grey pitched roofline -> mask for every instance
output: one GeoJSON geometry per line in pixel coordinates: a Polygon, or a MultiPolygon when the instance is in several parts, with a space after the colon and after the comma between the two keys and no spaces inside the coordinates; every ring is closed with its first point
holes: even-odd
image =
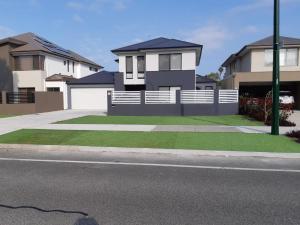
{"type": "Polygon", "coordinates": [[[127,46],[124,47],[111,50],[112,53],[131,52],[141,51],[146,50],[152,50],[169,49],[188,48],[201,48],[204,46],[202,45],[193,43],[174,39],[170,39],[161,37],[159,38],[151,39],[151,40],[127,46]]]}
{"type": "Polygon", "coordinates": [[[10,38],[5,38],[0,40],[0,44],[7,43],[11,43],[19,45],[24,45],[28,43],[21,41],[17,39],[12,38],[8,37],[10,38]]]}
{"type": "Polygon", "coordinates": [[[117,72],[101,71],[96,73],[95,73],[85,77],[78,79],[71,80],[66,83],[69,85],[89,85],[108,84],[114,84],[114,77],[117,72]]]}
{"type": "Polygon", "coordinates": [[[156,38],[148,41],[142,42],[135,44],[112,50],[110,51],[115,54],[123,53],[140,52],[156,50],[161,50],[188,49],[195,49],[197,53],[197,65],[199,65],[202,54],[203,45],[193,43],[174,39],[170,39],[161,37],[160,38],[156,38]]]}
{"type": "MultiPolygon", "coordinates": [[[[272,48],[274,44],[270,43],[270,38],[271,40],[273,36],[268,36],[270,37],[265,38],[247,45],[246,45],[242,48],[238,52],[231,55],[223,62],[222,67],[225,67],[230,63],[240,56],[243,52],[253,49],[268,48],[272,48]]],[[[300,39],[287,37],[281,36],[281,41],[283,42],[284,46],[291,47],[300,47],[300,39]]]]}

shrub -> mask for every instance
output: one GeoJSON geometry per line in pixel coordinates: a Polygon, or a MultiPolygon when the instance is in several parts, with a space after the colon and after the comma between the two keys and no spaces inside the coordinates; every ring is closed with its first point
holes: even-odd
{"type": "MultiPolygon", "coordinates": [[[[271,125],[272,117],[272,99],[269,95],[265,98],[251,98],[241,97],[240,100],[240,113],[246,115],[250,116],[250,117],[263,122],[267,125],[271,125]]],[[[280,104],[280,115],[279,120],[280,126],[296,126],[296,124],[288,120],[291,115],[292,115],[294,106],[293,104],[280,104]]]]}
{"type": "Polygon", "coordinates": [[[292,131],[287,133],[286,136],[287,136],[291,138],[296,138],[298,143],[300,143],[300,130],[296,131],[292,131]]]}

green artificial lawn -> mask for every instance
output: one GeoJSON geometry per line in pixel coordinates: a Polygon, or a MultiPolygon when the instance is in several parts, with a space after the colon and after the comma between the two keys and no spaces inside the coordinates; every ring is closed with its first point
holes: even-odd
{"type": "Polygon", "coordinates": [[[300,152],[300,145],[294,141],[294,140],[284,136],[273,136],[266,134],[225,133],[204,133],[160,132],[127,132],[97,131],[74,131],[52,130],[29,130],[21,130],[0,136],[0,143],[29,144],[58,145],[98,146],[107,147],[124,147],[147,148],[189,149],[212,150],[250,151],[267,152],[300,152]]]}
{"type": "Polygon", "coordinates": [[[160,116],[87,116],[59,122],[57,123],[64,124],[131,124],[154,125],[217,125],[240,126],[263,126],[264,124],[262,123],[241,115],[230,115],[226,116],[192,116],[188,117],[172,116],[158,117],[160,116]]]}
{"type": "Polygon", "coordinates": [[[0,115],[0,118],[3,118],[12,117],[12,115],[0,115]]]}

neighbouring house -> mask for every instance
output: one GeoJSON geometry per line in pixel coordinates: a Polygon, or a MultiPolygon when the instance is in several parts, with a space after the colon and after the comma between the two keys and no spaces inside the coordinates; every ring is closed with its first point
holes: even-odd
{"type": "MultiPolygon", "coordinates": [[[[273,53],[272,49],[273,43],[273,36],[268,37],[245,46],[238,52],[230,56],[222,65],[226,70],[222,83],[222,87],[228,89],[239,89],[240,95],[244,95],[256,97],[264,97],[268,92],[272,90],[272,77],[273,53]]],[[[281,45],[282,45],[280,55],[280,64],[281,74],[280,79],[281,91],[288,92],[295,97],[296,109],[300,109],[300,39],[288,37],[280,37],[281,45]]]]}
{"type": "Polygon", "coordinates": [[[187,42],[173,39],[161,38],[157,38],[152,40],[112,50],[112,52],[118,56],[117,62],[119,67],[119,71],[115,72],[99,71],[101,72],[76,80],[68,81],[70,95],[69,96],[70,101],[69,108],[74,109],[96,109],[107,110],[107,91],[111,90],[120,91],[134,91],[151,90],[155,91],[184,90],[196,90],[196,69],[200,62],[202,50],[202,45],[187,42]],[[100,99],[100,101],[95,101],[95,99],[100,99]]]}
{"type": "Polygon", "coordinates": [[[26,33],[11,37],[0,40],[0,90],[11,92],[32,92],[36,91],[63,92],[64,102],[64,109],[68,108],[68,90],[66,82],[75,79],[79,79],[99,71],[103,67],[92,61],[79,55],[73,51],[67,50],[33,33],[26,33]]]}
{"type": "Polygon", "coordinates": [[[215,80],[208,77],[209,76],[204,76],[198,75],[196,77],[196,90],[215,90],[217,87],[217,81],[215,81],[215,80]]]}

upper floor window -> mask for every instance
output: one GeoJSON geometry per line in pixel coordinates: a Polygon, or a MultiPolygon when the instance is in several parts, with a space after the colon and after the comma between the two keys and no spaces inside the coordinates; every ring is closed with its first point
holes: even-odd
{"type": "Polygon", "coordinates": [[[126,79],[132,79],[133,77],[133,57],[131,56],[126,56],[126,79]]]}
{"type": "Polygon", "coordinates": [[[72,65],[73,74],[75,71],[75,62],[73,60],[72,65]]]}
{"type": "MultiPolygon", "coordinates": [[[[294,48],[290,48],[286,49],[281,49],[280,52],[280,66],[297,66],[298,64],[298,49],[294,48]]],[[[272,66],[273,64],[273,51],[272,49],[269,49],[265,50],[265,65],[268,66],[272,66]]]]}
{"type": "Polygon", "coordinates": [[[44,68],[45,56],[35,55],[33,56],[18,56],[14,57],[14,63],[15,61],[14,69],[17,71],[21,71],[40,70],[44,70],[44,68]]]}
{"type": "Polygon", "coordinates": [[[159,57],[159,70],[162,71],[177,70],[181,70],[182,68],[182,54],[180,53],[176,53],[178,54],[160,54],[159,57]]]}
{"type": "Polygon", "coordinates": [[[145,57],[143,56],[137,56],[137,61],[138,77],[140,79],[144,79],[145,67],[145,57]]]}

